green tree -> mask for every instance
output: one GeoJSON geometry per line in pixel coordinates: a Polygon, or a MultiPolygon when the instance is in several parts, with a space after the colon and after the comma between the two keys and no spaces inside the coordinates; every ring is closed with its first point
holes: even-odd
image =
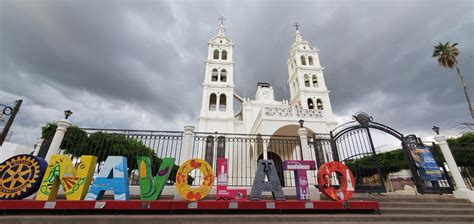
{"type": "Polygon", "coordinates": [[[354,160],[346,161],[346,165],[350,168],[354,175],[355,175],[359,178],[364,177],[369,177],[377,173],[378,173],[378,168],[380,168],[385,179],[387,180],[388,174],[397,172],[401,170],[409,168],[407,164],[404,159],[404,155],[402,149],[397,149],[395,150],[381,153],[374,155],[367,156],[354,160]]]}
{"type": "MultiPolygon", "coordinates": [[[[474,167],[474,132],[464,133],[461,137],[455,138],[449,138],[447,141],[450,148],[452,154],[458,166],[463,167],[474,167]]],[[[433,150],[434,157],[438,164],[443,164],[445,161],[440,149],[438,145],[436,145],[433,150]]]]}
{"type": "MultiPolygon", "coordinates": [[[[76,126],[72,126],[67,129],[60,147],[63,152],[77,158],[83,155],[92,155],[97,157],[97,162],[99,163],[105,161],[108,156],[123,156],[127,157],[129,172],[129,174],[138,167],[137,160],[138,156],[146,156],[151,159],[152,171],[156,172],[161,164],[162,159],[157,156],[153,149],[145,146],[140,140],[128,138],[126,135],[120,134],[97,132],[93,133],[88,136],[85,131],[76,126]]],[[[48,123],[42,127],[42,138],[52,137],[57,127],[55,123],[48,123]]],[[[172,169],[172,171],[168,180],[174,183],[179,166],[175,165],[172,169]]],[[[189,182],[193,182],[192,178],[188,177],[189,182]]]]}
{"type": "Polygon", "coordinates": [[[474,119],[474,112],[472,108],[471,101],[468,91],[467,86],[464,80],[464,78],[458,66],[457,56],[460,54],[459,49],[456,47],[459,43],[450,44],[450,42],[446,42],[445,44],[439,43],[438,45],[434,46],[432,58],[437,58],[438,63],[443,67],[451,69],[456,68],[457,73],[460,79],[468,105],[469,110],[472,118],[474,119]]]}

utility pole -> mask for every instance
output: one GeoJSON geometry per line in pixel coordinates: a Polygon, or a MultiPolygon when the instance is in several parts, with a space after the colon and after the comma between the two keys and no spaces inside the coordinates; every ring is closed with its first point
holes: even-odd
{"type": "Polygon", "coordinates": [[[1,111],[0,112],[4,114],[5,115],[10,115],[4,128],[0,135],[0,146],[2,146],[4,141],[15,118],[15,117],[19,110],[22,103],[22,102],[21,98],[19,101],[18,99],[12,111],[11,108],[12,107],[6,107],[1,111]]]}

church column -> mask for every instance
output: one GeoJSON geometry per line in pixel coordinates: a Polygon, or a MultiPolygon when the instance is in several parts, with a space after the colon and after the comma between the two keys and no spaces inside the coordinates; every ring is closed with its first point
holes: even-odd
{"type": "MultiPolygon", "coordinates": [[[[310,149],[308,143],[308,139],[307,134],[308,136],[308,132],[307,128],[303,127],[303,128],[298,129],[298,134],[300,139],[301,145],[302,160],[311,160],[312,162],[313,158],[311,156],[310,149]]],[[[307,171],[311,174],[308,177],[308,182],[311,184],[316,184],[316,181],[314,177],[314,172],[316,171],[307,171]]]]}

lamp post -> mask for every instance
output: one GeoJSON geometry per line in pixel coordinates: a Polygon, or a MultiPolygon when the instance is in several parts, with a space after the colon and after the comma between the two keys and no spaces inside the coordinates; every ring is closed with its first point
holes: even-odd
{"type": "Polygon", "coordinates": [[[66,119],[67,119],[71,116],[73,112],[70,110],[66,110],[65,112],[64,110],[65,118],[66,119]]]}
{"type": "Polygon", "coordinates": [[[439,134],[440,128],[436,126],[433,126],[432,129],[438,136],[439,134]]]}
{"type": "Polygon", "coordinates": [[[304,125],[303,127],[304,123],[304,121],[305,120],[301,119],[297,122],[299,123],[301,128],[304,128],[304,125]]]}

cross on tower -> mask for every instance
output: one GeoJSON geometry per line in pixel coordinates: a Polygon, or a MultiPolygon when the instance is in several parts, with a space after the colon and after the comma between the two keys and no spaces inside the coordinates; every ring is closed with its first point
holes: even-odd
{"type": "Polygon", "coordinates": [[[299,25],[296,21],[294,25],[293,25],[296,29],[296,31],[298,31],[300,26],[302,25],[299,25]]]}
{"type": "Polygon", "coordinates": [[[223,25],[224,20],[227,20],[222,16],[217,19],[221,21],[221,25],[223,25]]]}

